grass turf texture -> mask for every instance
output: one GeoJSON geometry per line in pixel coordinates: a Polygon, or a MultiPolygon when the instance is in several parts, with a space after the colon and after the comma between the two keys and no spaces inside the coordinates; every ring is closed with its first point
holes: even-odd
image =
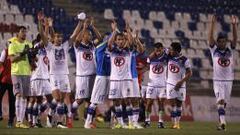
{"type": "Polygon", "coordinates": [[[112,129],[108,128],[107,124],[99,123],[97,123],[98,127],[97,129],[84,129],[81,121],[75,121],[74,124],[74,128],[70,129],[45,128],[33,129],[18,129],[14,128],[10,129],[6,128],[6,121],[1,121],[0,124],[0,135],[54,135],[159,135],[212,135],[240,135],[240,123],[228,123],[227,127],[227,131],[217,131],[216,128],[216,123],[212,122],[182,122],[181,125],[181,130],[169,129],[170,123],[166,124],[167,128],[165,129],[158,129],[157,127],[157,123],[152,123],[150,128],[144,129],[133,130],[125,129],[112,129]]]}

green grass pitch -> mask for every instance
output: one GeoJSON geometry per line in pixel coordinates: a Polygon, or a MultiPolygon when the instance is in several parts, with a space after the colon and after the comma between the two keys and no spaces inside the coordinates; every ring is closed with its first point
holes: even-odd
{"type": "Polygon", "coordinates": [[[1,121],[0,124],[0,135],[240,135],[240,123],[228,123],[227,127],[227,131],[217,131],[216,128],[216,123],[212,122],[182,122],[181,125],[181,129],[179,130],[170,129],[168,126],[170,126],[170,122],[166,124],[167,128],[165,129],[159,129],[155,128],[157,127],[156,123],[151,123],[151,128],[145,129],[132,130],[124,129],[112,129],[108,128],[107,124],[99,123],[97,123],[98,127],[97,129],[84,129],[83,126],[82,121],[75,121],[74,124],[74,128],[70,129],[45,128],[33,129],[18,129],[14,128],[10,129],[6,128],[6,121],[1,121]]]}

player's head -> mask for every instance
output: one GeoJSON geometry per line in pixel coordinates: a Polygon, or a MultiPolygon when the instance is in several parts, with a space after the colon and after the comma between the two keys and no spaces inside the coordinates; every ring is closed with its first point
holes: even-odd
{"type": "Polygon", "coordinates": [[[218,48],[223,49],[225,49],[227,42],[228,38],[227,40],[227,34],[223,32],[220,32],[218,35],[217,40],[217,44],[218,48]]]}
{"type": "Polygon", "coordinates": [[[53,39],[54,45],[59,46],[62,44],[63,40],[63,35],[61,33],[55,32],[54,35],[53,39]]]}
{"type": "Polygon", "coordinates": [[[27,28],[24,26],[19,26],[17,30],[18,34],[17,32],[17,37],[22,40],[26,40],[27,28]]]}
{"type": "Polygon", "coordinates": [[[88,43],[91,41],[92,37],[91,33],[89,33],[91,32],[87,30],[85,31],[84,32],[82,36],[84,36],[82,38],[83,42],[88,43]]]}
{"type": "Polygon", "coordinates": [[[181,52],[181,44],[178,42],[175,42],[171,43],[169,52],[171,56],[178,56],[181,52]]]}
{"type": "Polygon", "coordinates": [[[154,50],[157,54],[161,54],[164,50],[163,44],[159,42],[156,43],[152,46],[154,46],[154,50]]]}
{"type": "Polygon", "coordinates": [[[125,43],[125,38],[123,33],[117,33],[115,37],[115,43],[118,47],[123,48],[125,43]]]}

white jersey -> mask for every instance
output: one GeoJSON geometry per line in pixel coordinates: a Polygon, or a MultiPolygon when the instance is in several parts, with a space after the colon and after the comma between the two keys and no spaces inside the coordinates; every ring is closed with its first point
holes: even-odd
{"type": "Polygon", "coordinates": [[[149,77],[149,84],[147,85],[152,86],[158,86],[163,87],[161,86],[166,86],[166,75],[167,69],[168,57],[166,53],[164,53],[164,54],[158,57],[152,58],[153,59],[148,58],[148,63],[150,64],[149,77]]]}
{"type": "MultiPolygon", "coordinates": [[[[191,68],[190,61],[186,57],[181,55],[182,56],[176,57],[169,57],[168,65],[167,80],[167,84],[174,85],[176,85],[178,81],[182,80],[185,77],[186,69],[191,68]]],[[[184,82],[182,86],[182,87],[186,87],[186,82],[184,82]]]]}
{"type": "Polygon", "coordinates": [[[93,45],[92,44],[89,46],[84,45],[81,43],[79,43],[81,44],[76,47],[74,47],[76,56],[76,75],[79,76],[85,76],[92,75],[96,74],[95,55],[94,52],[95,50],[93,45]]]}
{"type": "Polygon", "coordinates": [[[69,74],[68,63],[68,53],[69,45],[68,41],[66,42],[65,42],[61,45],[60,46],[56,46],[49,42],[47,48],[46,46],[47,53],[48,59],[49,57],[50,73],[52,75],[67,75],[69,74]]]}
{"type": "Polygon", "coordinates": [[[234,64],[233,56],[234,50],[230,48],[232,47],[228,47],[224,50],[219,50],[215,44],[213,48],[210,48],[213,64],[213,80],[229,80],[234,80],[234,68],[233,70],[234,64]]]}
{"type": "Polygon", "coordinates": [[[37,67],[32,73],[31,80],[42,79],[49,79],[49,73],[48,69],[49,61],[47,56],[47,52],[46,52],[45,48],[41,48],[38,50],[38,54],[36,55],[37,59],[36,65],[37,67]]]}
{"type": "Polygon", "coordinates": [[[132,52],[131,52],[127,50],[120,50],[115,47],[110,54],[111,64],[111,69],[110,80],[130,80],[132,79],[131,70],[131,62],[132,52]]]}

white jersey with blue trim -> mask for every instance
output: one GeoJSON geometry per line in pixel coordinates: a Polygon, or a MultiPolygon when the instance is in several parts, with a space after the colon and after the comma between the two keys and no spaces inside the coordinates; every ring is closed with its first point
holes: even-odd
{"type": "MultiPolygon", "coordinates": [[[[36,65],[37,66],[35,70],[33,71],[31,76],[31,80],[42,79],[47,80],[45,79],[49,79],[49,70],[48,72],[49,61],[47,56],[47,52],[46,52],[45,48],[42,48],[38,49],[38,52],[36,56],[37,60],[36,65]]],[[[36,47],[40,44],[36,44],[35,47],[36,47]]]]}
{"type": "Polygon", "coordinates": [[[93,44],[85,45],[82,43],[81,43],[74,47],[76,56],[76,75],[79,76],[87,76],[96,74],[96,70],[95,53],[95,46],[94,48],[93,44]]]}
{"type": "Polygon", "coordinates": [[[210,50],[213,63],[213,80],[226,81],[230,81],[234,80],[234,61],[233,56],[234,50],[230,47],[225,48],[227,49],[221,50],[218,47],[217,49],[217,45],[214,45],[210,50]]]}
{"type": "Polygon", "coordinates": [[[68,41],[66,42],[65,42],[59,46],[56,46],[49,42],[46,48],[47,52],[47,55],[49,59],[50,71],[50,75],[67,75],[69,74],[68,63],[68,53],[69,45],[68,41]]]}
{"type": "Polygon", "coordinates": [[[124,50],[119,49],[116,47],[114,47],[110,54],[111,64],[111,69],[110,80],[132,80],[131,67],[132,52],[128,50],[122,49],[124,50]]]}
{"type": "MultiPolygon", "coordinates": [[[[190,61],[184,56],[182,55],[178,57],[173,57],[169,56],[168,63],[167,80],[167,84],[174,85],[178,84],[176,83],[178,82],[184,78],[186,73],[186,69],[191,68],[190,61]]],[[[182,87],[186,87],[186,82],[184,82],[182,86],[182,87]]]]}
{"type": "Polygon", "coordinates": [[[150,65],[149,76],[149,84],[147,85],[156,86],[162,87],[166,86],[166,79],[167,67],[168,59],[168,55],[164,52],[161,56],[155,57],[151,59],[149,57],[147,61],[150,65]]]}

